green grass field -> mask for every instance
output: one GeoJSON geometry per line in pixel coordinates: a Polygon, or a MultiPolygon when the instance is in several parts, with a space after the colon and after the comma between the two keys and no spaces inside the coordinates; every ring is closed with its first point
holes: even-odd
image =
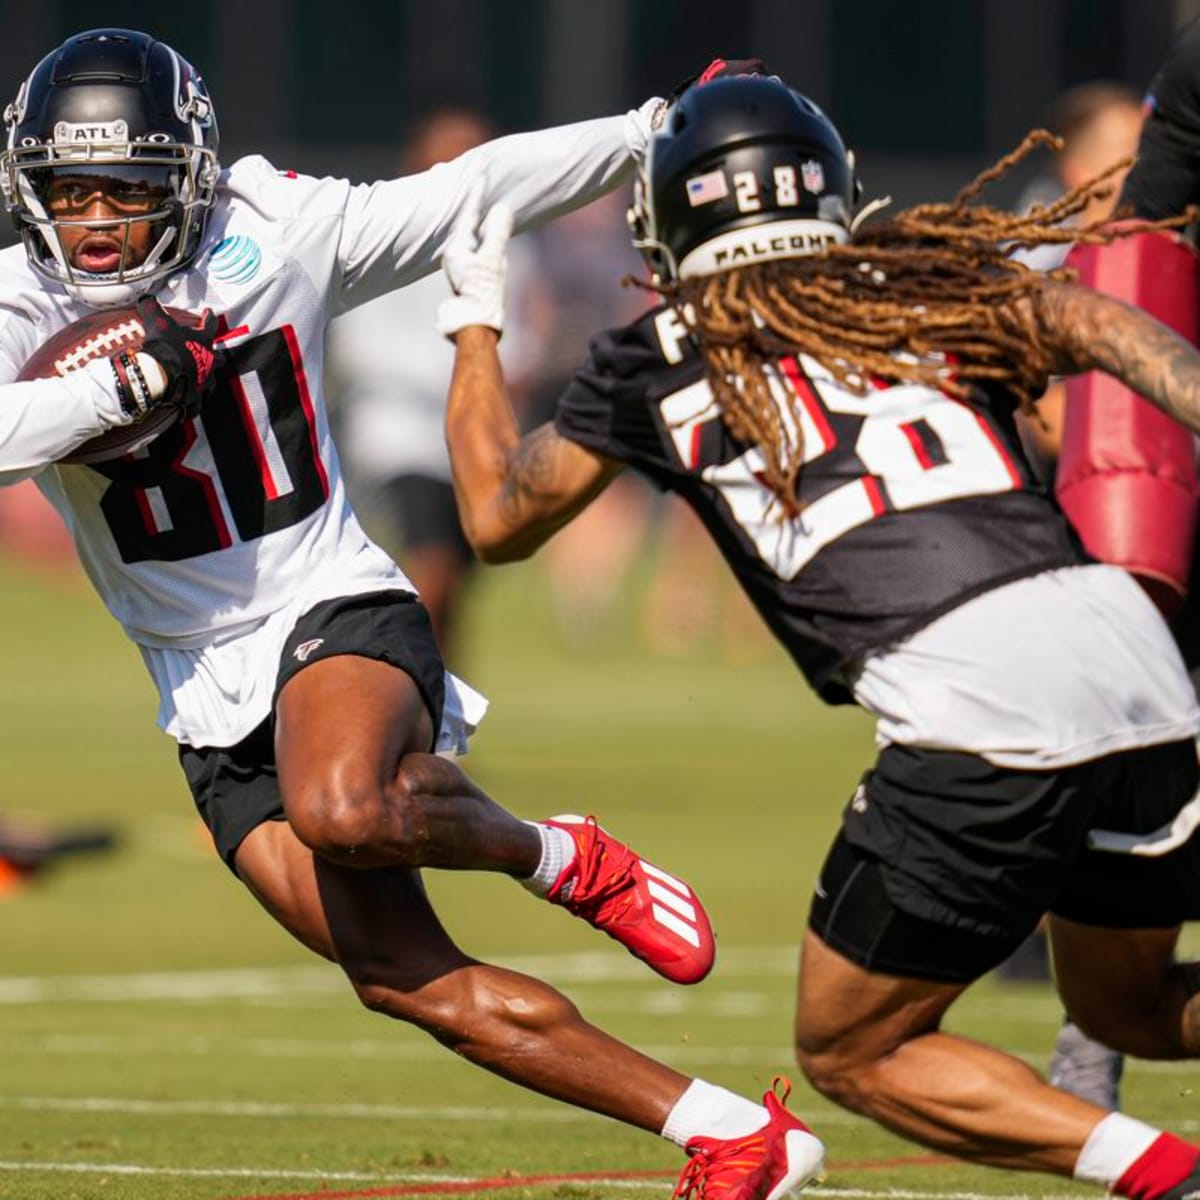
{"type": "MultiPolygon", "coordinates": [[[[153,728],[155,701],[139,660],[83,584],[46,580],[10,567],[0,569],[0,617],[8,667],[0,701],[1,812],[22,811],[62,822],[98,818],[119,823],[125,841],[114,855],[69,865],[0,904],[0,1200],[354,1196],[493,1190],[545,1200],[669,1196],[681,1156],[664,1142],[525,1093],[459,1061],[416,1032],[360,1010],[334,969],[308,956],[259,911],[202,842],[171,744],[153,728]]],[[[500,877],[439,875],[429,881],[445,920],[467,950],[536,972],[564,988],[591,1018],[679,1068],[756,1096],[791,1065],[789,1047],[795,956],[811,883],[847,792],[870,754],[870,727],[858,713],[822,708],[777,651],[745,663],[642,657],[627,613],[588,653],[567,658],[555,642],[536,568],[487,572],[460,670],[494,702],[466,766],[494,795],[523,816],[592,810],[639,848],[697,883],[717,923],[721,952],[713,978],[694,989],[672,988],[599,936],[500,877]]],[[[946,1164],[831,1107],[797,1084],[794,1103],[828,1140],[832,1169],[822,1193],[839,1197],[1081,1194],[1079,1186],[946,1164]]],[[[953,1026],[1044,1062],[1059,1014],[1047,988],[983,982],[954,1014],[953,1026]]],[[[1126,1090],[1129,1107],[1145,1118],[1196,1133],[1200,1116],[1195,1069],[1132,1067],[1126,1090]]]]}

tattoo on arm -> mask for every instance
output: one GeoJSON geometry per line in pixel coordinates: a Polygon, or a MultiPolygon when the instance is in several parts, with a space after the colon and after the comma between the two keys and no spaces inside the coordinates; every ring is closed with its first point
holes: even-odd
{"type": "Polygon", "coordinates": [[[499,510],[504,520],[514,526],[523,525],[531,508],[536,510],[541,499],[553,491],[558,472],[558,460],[562,444],[551,426],[545,426],[534,431],[518,443],[510,459],[508,471],[498,502],[499,510]]]}
{"type": "Polygon", "coordinates": [[[522,438],[510,453],[504,479],[496,500],[495,510],[501,522],[522,546],[538,546],[588,505],[622,469],[622,464],[591,452],[560,436],[552,424],[545,424],[522,438]]]}
{"type": "Polygon", "coordinates": [[[1195,430],[1200,431],[1200,353],[1175,332],[1138,309],[1107,296],[1069,284],[1048,285],[1043,292],[1042,317],[1047,329],[1063,347],[1057,367],[1065,374],[1097,369],[1120,380],[1129,388],[1195,430]]]}

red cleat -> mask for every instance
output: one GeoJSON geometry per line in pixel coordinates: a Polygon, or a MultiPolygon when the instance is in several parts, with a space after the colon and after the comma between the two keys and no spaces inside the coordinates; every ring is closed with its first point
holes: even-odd
{"type": "Polygon", "coordinates": [[[569,832],[576,844],[577,856],[550,888],[547,898],[614,938],[661,975],[675,983],[696,984],[711,971],[715,955],[714,937],[707,914],[688,885],[637,856],[632,850],[600,828],[593,817],[561,815],[543,823],[569,832]]]}
{"type": "Polygon", "coordinates": [[[783,1106],[790,1092],[790,1082],[777,1076],[762,1100],[770,1115],[767,1125],[750,1135],[734,1139],[695,1137],[685,1147],[691,1158],[681,1175],[672,1200],[761,1200],[779,1200],[797,1193],[823,1176],[824,1146],[806,1124],[783,1106]],[[775,1089],[782,1082],[782,1097],[777,1097],[775,1089]]]}

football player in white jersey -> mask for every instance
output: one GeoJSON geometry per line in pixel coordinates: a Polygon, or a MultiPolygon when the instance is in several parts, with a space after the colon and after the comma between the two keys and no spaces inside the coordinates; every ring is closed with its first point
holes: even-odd
{"type": "Polygon", "coordinates": [[[334,315],[432,271],[478,172],[530,222],[582,203],[621,182],[647,136],[649,107],[633,114],[502,139],[421,174],[366,186],[295,176],[253,156],[220,168],[214,107],[196,71],[167,45],[136,31],[104,28],[73,36],[36,66],[7,110],[0,180],[24,244],[0,253],[0,483],[33,476],[69,523],[83,563],[105,603],[139,648],[160,692],[160,723],[176,740],[192,792],[223,859],[275,919],[312,950],[338,963],[367,1007],[416,1024],[468,1059],[525,1086],[661,1134],[691,1152],[684,1178],[730,1200],[760,1200],[796,1190],[821,1170],[822,1144],[770,1091],[760,1105],[652,1061],[586,1023],[567,999],[539,981],[468,958],[443,930],[421,886],[419,867],[500,871],[608,933],[673,982],[694,983],[710,970],[714,947],[707,915],[686,884],[642,860],[588,817],[525,823],[498,807],[436,750],[457,750],[485,708],[481,698],[445,672],[424,611],[405,576],[363,533],[346,500],[320,392],[324,327],[334,315]],[[135,304],[147,332],[142,351],[101,357],[60,378],[17,380],[39,345],[95,308],[135,304]],[[167,407],[178,419],[121,456],[66,462],[97,436],[167,407]],[[197,327],[171,313],[206,314],[197,327]]]}
{"type": "Polygon", "coordinates": [[[508,208],[499,204],[455,232],[442,264],[457,293],[439,319],[458,352],[445,425],[464,527],[480,555],[496,562],[528,556],[629,465],[693,505],[763,617],[825,700],[859,703],[876,717],[880,755],[852,797],[818,883],[803,947],[795,1028],[797,1061],[822,1094],[910,1138],[977,1163],[1078,1177],[1137,1200],[1181,1200],[1200,1191],[1200,1147],[1052,1087],[1014,1056],[941,1030],[943,1015],[968,985],[1003,961],[1049,911],[1060,992],[1074,1020],[1109,1044],[1148,1058],[1200,1057],[1200,971],[1173,958],[1181,921],[1200,916],[1200,809],[1196,696],[1159,612],[1125,571],[1091,561],[1023,458],[1012,414],[1043,391],[1047,375],[1101,368],[1200,430],[1200,354],[1140,311],[1012,262],[1011,243],[1107,237],[1100,229],[1060,229],[1052,211],[1031,219],[972,204],[978,189],[862,226],[852,160],[827,116],[777,79],[738,77],[691,89],[670,110],[640,172],[630,221],[666,301],[632,325],[599,334],[550,423],[521,437],[507,402],[497,353],[508,208]]]}

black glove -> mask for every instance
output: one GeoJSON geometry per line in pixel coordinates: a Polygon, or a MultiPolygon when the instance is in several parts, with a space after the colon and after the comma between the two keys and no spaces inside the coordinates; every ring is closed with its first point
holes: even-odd
{"type": "Polygon", "coordinates": [[[732,59],[716,58],[701,72],[686,79],[671,92],[667,99],[668,104],[674,104],[691,86],[702,86],[717,79],[739,76],[764,76],[772,74],[761,58],[754,57],[742,59],[732,59]]]}
{"type": "Polygon", "coordinates": [[[136,311],[145,331],[145,338],[141,349],[157,361],[167,377],[167,387],[163,394],[151,403],[150,408],[166,403],[178,407],[185,417],[197,415],[203,400],[212,389],[223,358],[222,352],[212,346],[219,329],[217,318],[210,310],[206,310],[198,327],[194,328],[181,324],[168,314],[156,298],[145,296],[136,303],[136,311]]]}

